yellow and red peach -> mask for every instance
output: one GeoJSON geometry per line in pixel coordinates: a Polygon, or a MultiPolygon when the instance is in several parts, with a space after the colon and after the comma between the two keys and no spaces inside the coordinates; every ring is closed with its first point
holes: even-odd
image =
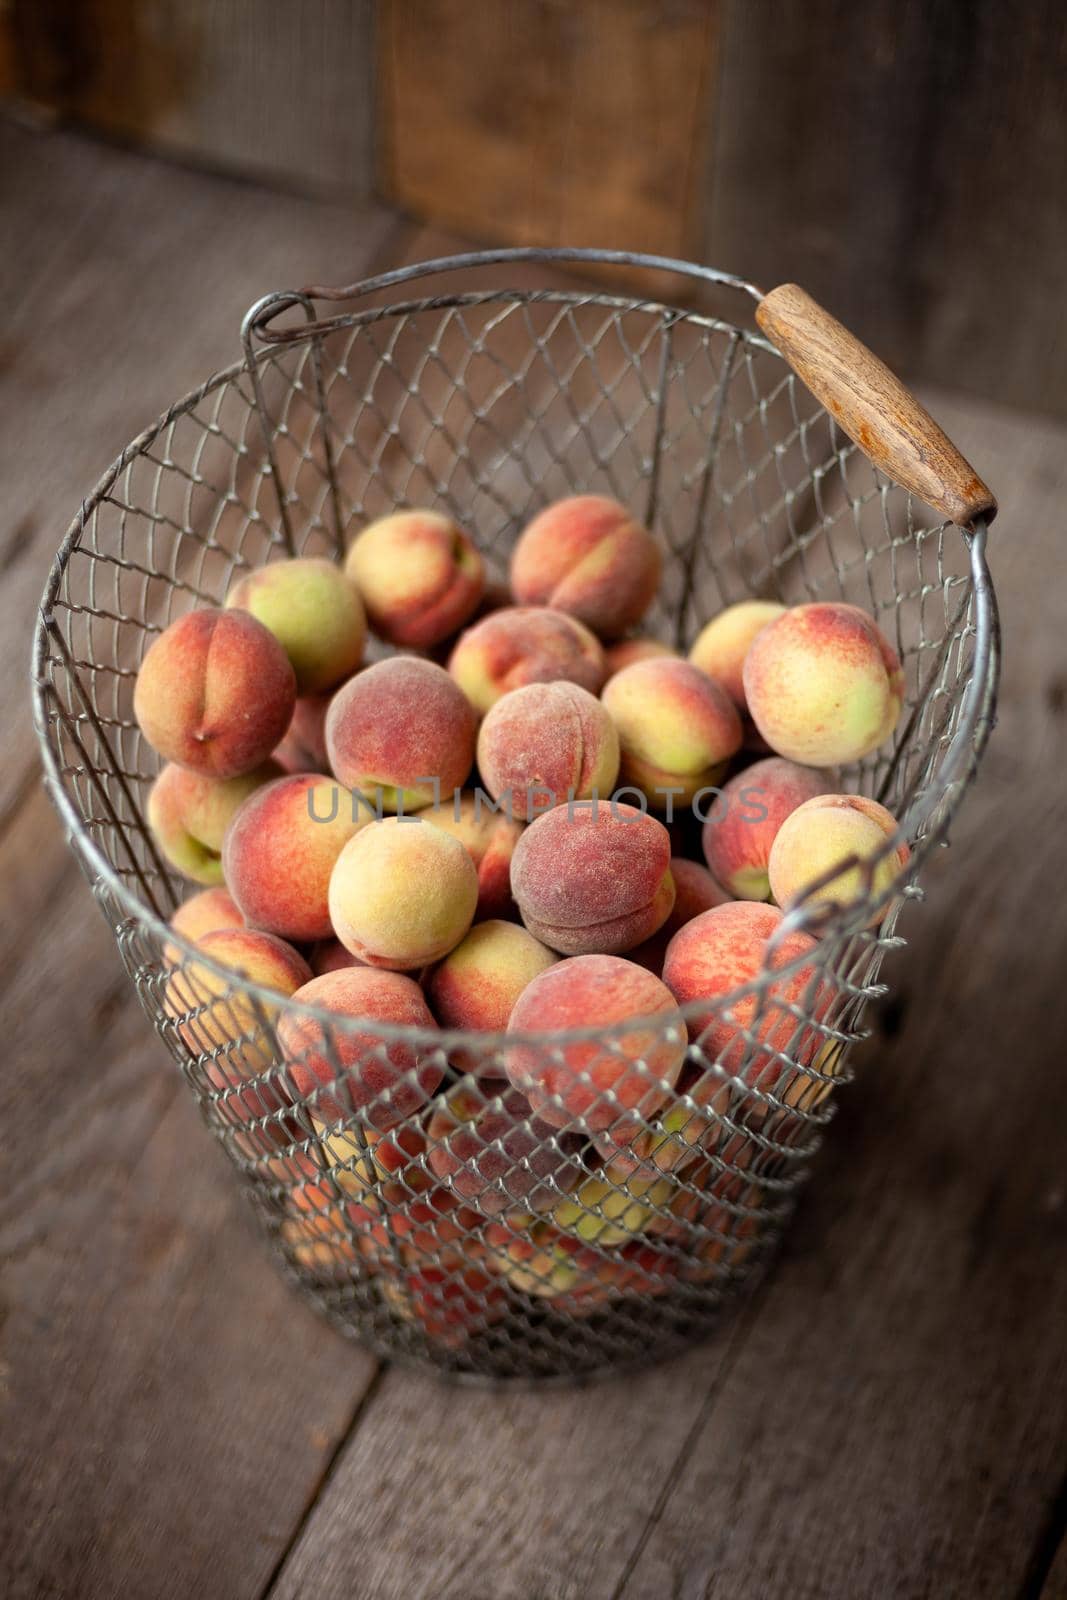
{"type": "MultiPolygon", "coordinates": [[[[518,996],[533,979],[558,961],[559,957],[519,924],[501,920],[490,920],[476,924],[427,979],[425,989],[437,1021],[445,1028],[490,1033],[504,1033],[518,996]]],[[[463,1050],[451,1052],[455,1064],[465,1070],[477,1070],[478,1058],[463,1050]]]]}
{"type": "Polygon", "coordinates": [[[316,774],[285,775],[259,789],[245,801],[229,825],[223,847],[223,865],[227,886],[249,925],[301,943],[329,938],[333,932],[328,901],[331,872],[346,843],[371,822],[370,813],[356,804],[334,779],[316,774]]]}
{"type": "Polygon", "coordinates": [[[608,1166],[585,1179],[572,1197],[561,1200],[552,1213],[552,1223],[558,1229],[587,1243],[606,1247],[624,1244],[645,1231],[670,1204],[676,1188],[671,1179],[659,1173],[647,1179],[637,1176],[628,1176],[619,1168],[608,1166]]]}
{"type": "Polygon", "coordinates": [[[278,1022],[277,1033],[293,1083],[315,1122],[326,1125],[342,1122],[356,1114],[380,1132],[389,1130],[418,1111],[435,1092],[443,1075],[443,1064],[429,1044],[421,1050],[409,1042],[390,1036],[389,1030],[399,1028],[436,1031],[436,1025],[417,983],[401,974],[354,967],[310,979],[292,996],[297,1002],[333,1013],[342,1025],[327,1024],[288,1009],[278,1022]],[[345,1027],[346,1020],[359,1026],[345,1027]]]}
{"type": "Polygon", "coordinates": [[[768,863],[775,838],[787,816],[827,788],[827,774],[775,756],[755,763],[727,782],[707,815],[702,837],[704,853],[710,871],[731,897],[742,900],[766,901],[771,897],[768,863]]]}
{"type": "Polygon", "coordinates": [[[529,685],[507,693],[489,709],[479,731],[476,750],[479,773],[492,798],[502,803],[507,814],[524,820],[568,799],[585,799],[597,795],[609,798],[619,771],[619,739],[613,722],[604,706],[584,688],[568,682],[529,685]]]}
{"type": "Polygon", "coordinates": [[[787,608],[778,602],[751,600],[729,606],[708,622],[698,635],[690,650],[688,659],[724,687],[743,716],[748,710],[743,681],[744,659],[754,639],[761,630],[784,613],[787,608]]]}
{"type": "Polygon", "coordinates": [[[689,1037],[700,1044],[705,1056],[730,1075],[742,1074],[747,1085],[762,1090],[772,1088],[788,1065],[783,1056],[806,1066],[822,1039],[818,1029],[799,1020],[798,1012],[818,1018],[825,1014],[833,994],[812,963],[801,960],[817,948],[816,941],[803,932],[779,932],[784,914],[774,906],[742,900],[709,910],[684,926],[671,940],[665,960],[662,979],[680,1005],[695,1007],[688,1020],[689,1037]],[[737,989],[796,961],[797,967],[723,1006],[722,1002],[737,989]]]}
{"type": "Polygon", "coordinates": [[[417,810],[463,786],[474,759],[476,719],[468,701],[444,669],[427,660],[411,657],[394,657],[367,668],[342,686],[331,702],[326,721],[326,742],[332,770],[340,782],[380,802],[385,811],[417,810]]]}
{"type": "Polygon", "coordinates": [[[542,511],[526,528],[513,549],[510,566],[511,589],[519,605],[546,605],[573,615],[602,636],[617,637],[639,622],[656,596],[663,564],[656,540],[620,504],[603,496],[586,495],[561,500],[542,511]]]}
{"type": "Polygon", "coordinates": [[[362,530],[349,549],[344,569],[361,593],[372,626],[381,638],[399,646],[427,650],[463,625],[476,609],[483,594],[485,579],[482,558],[469,538],[449,516],[429,510],[410,510],[383,517],[362,530]]]}
{"type": "Polygon", "coordinates": [[[678,1077],[686,1051],[685,1028],[677,1016],[675,1002],[665,985],[647,970],[616,956],[585,955],[555,964],[526,986],[513,1009],[508,1033],[519,1035],[600,1029],[600,1033],[563,1042],[518,1040],[507,1049],[506,1066],[511,1083],[527,1096],[536,1114],[556,1127],[567,1128],[581,1121],[589,1132],[603,1131],[631,1112],[647,1117],[663,1104],[678,1077]]]}
{"type": "Polygon", "coordinates": [[[478,877],[471,858],[458,839],[417,818],[388,818],[366,826],[347,843],[335,863],[329,886],[329,910],[336,935],[347,949],[370,967],[410,972],[443,958],[463,939],[471,925],[478,899],[478,877]]]}
{"type": "Polygon", "coordinates": [[[681,659],[663,657],[637,662],[615,675],[604,688],[602,700],[618,730],[621,752],[621,775],[623,782],[642,788],[657,811],[666,809],[666,790],[687,803],[701,790],[717,783],[729,759],[742,745],[742,728],[738,711],[724,689],[700,669],[681,659]]]}
{"type": "Polygon", "coordinates": [[[156,778],[147,797],[146,815],[153,837],[167,861],[191,880],[208,885],[223,883],[221,852],[227,827],[242,803],[257,789],[280,775],[281,768],[269,761],[252,773],[228,779],[217,779],[168,762],[156,778]]]}
{"type": "MultiPolygon", "coordinates": [[[[204,889],[194,894],[177,908],[170,920],[170,927],[190,942],[197,943],[208,933],[230,929],[243,928],[246,924],[243,916],[229,892],[223,885],[204,889]]],[[[183,959],[179,947],[167,944],[164,948],[164,959],[170,964],[178,963],[183,959]]]]}
{"type": "Polygon", "coordinates": [[[541,1212],[552,1208],[577,1181],[583,1172],[575,1154],[581,1141],[573,1135],[563,1133],[534,1114],[524,1094],[505,1085],[495,1094],[490,1087],[463,1082],[450,1092],[445,1103],[434,1110],[429,1123],[428,1163],[432,1171],[454,1195],[490,1218],[511,1211],[541,1212]]]}
{"type": "Polygon", "coordinates": [[[226,602],[228,608],[236,607],[253,615],[277,638],[294,668],[298,696],[319,695],[331,689],[355,672],[362,660],[366,637],[366,620],[360,595],[341,569],[326,559],[303,558],[273,562],[243,576],[230,589],[226,602]]]}
{"type": "MultiPolygon", "coordinates": [[[[862,795],[821,793],[792,811],[777,833],[769,857],[769,884],[775,900],[782,908],[803,896],[804,905],[848,909],[863,901],[887,902],[894,886],[910,860],[910,849],[903,841],[892,851],[886,847],[898,830],[896,819],[880,803],[862,795]],[[856,862],[817,887],[813,887],[839,864],[853,857],[856,862]]],[[[885,916],[889,904],[883,903],[871,916],[866,926],[875,927],[885,916]]]]}
{"type": "Polygon", "coordinates": [[[309,772],[328,773],[330,769],[325,737],[325,722],[332,694],[303,697],[297,700],[289,728],[284,738],[273,753],[273,760],[286,772],[309,772]]]}
{"type": "Polygon", "coordinates": [[[449,659],[448,671],[479,715],[484,714],[506,692],[535,683],[569,681],[597,694],[605,679],[604,651],[596,638],[579,620],[560,611],[542,607],[511,607],[490,614],[461,635],[449,659]]]}
{"type": "Polygon", "coordinates": [[[596,1135],[594,1142],[597,1149],[620,1177],[649,1183],[666,1174],[678,1171],[720,1137],[723,1125],[720,1119],[729,1102],[729,1088],[721,1079],[716,1087],[709,1078],[702,1086],[707,1098],[701,1100],[689,1093],[686,1099],[674,1094],[646,1125],[632,1117],[624,1117],[611,1127],[596,1135]]]}
{"type": "Polygon", "coordinates": [[[695,917],[717,905],[728,903],[731,898],[703,865],[678,855],[671,855],[670,872],[675,888],[674,906],[666,920],[653,936],[627,952],[627,958],[645,967],[657,975],[661,974],[667,947],[675,932],[695,917]]]}
{"type": "Polygon", "coordinates": [[[314,976],[321,976],[328,972],[366,965],[345,948],[336,937],[325,939],[314,944],[308,955],[308,960],[314,976]]]}
{"type": "Polygon", "coordinates": [[[856,605],[828,602],[796,606],[758,632],[745,657],[743,678],[748,707],[757,729],[775,753],[802,764],[824,766],[855,762],[880,746],[895,730],[903,703],[904,679],[898,656],[873,619],[856,605]]]}
{"type": "Polygon", "coordinates": [[[536,819],[519,839],[512,861],[512,889],[525,926],[544,944],[565,954],[614,954],[633,948],[659,930],[673,908],[675,892],[670,872],[670,837],[660,821],[622,802],[596,800],[559,806],[536,819]]]}
{"type": "Polygon", "coordinates": [[[134,714],[145,740],[166,760],[216,778],[232,778],[253,771],[266,761],[289,727],[296,696],[295,675],[284,650],[268,629],[246,612],[203,609],[185,614],[174,622],[151,645],[140,666],[134,692],[134,714]]]}
{"type": "Polygon", "coordinates": [[[422,819],[457,838],[468,851],[477,872],[479,890],[476,916],[479,920],[499,918],[517,914],[510,887],[510,867],[515,846],[523,831],[523,824],[495,809],[481,791],[465,791],[422,813],[422,819]]]}
{"type": "Polygon", "coordinates": [[[608,679],[638,661],[659,658],[677,658],[679,652],[656,638],[641,636],[621,640],[604,648],[606,670],[608,679]]]}

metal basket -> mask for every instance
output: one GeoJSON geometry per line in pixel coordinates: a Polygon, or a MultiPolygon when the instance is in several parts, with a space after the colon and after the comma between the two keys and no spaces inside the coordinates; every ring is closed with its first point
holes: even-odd
{"type": "MultiPolygon", "coordinates": [[[[765,338],[732,321],[584,288],[453,287],[493,265],[621,263],[676,272],[743,305],[760,291],[714,270],[606,252],[504,251],[423,264],[348,288],[268,296],[245,318],[245,357],[185,397],[127,447],[86,499],[62,544],[44,593],[34,649],[35,710],[48,786],[143,1004],[241,1178],[285,1271],[341,1330],[385,1355],[468,1376],[574,1378],[658,1359],[702,1335],[726,1297],[757,1274],[790,1213],[833,1109],[886,950],[900,945],[896,917],[973,773],[991,722],[998,666],[997,612],[985,560],[985,515],[964,529],[934,514],[871,465],[765,338]],[[584,1120],[563,1131],[509,1123],[504,1070],[514,1038],[353,1024],[280,998],[219,967],[166,925],[185,888],[158,855],[143,816],[157,762],[131,714],[134,677],[148,644],[180,612],[222,601],[236,573],[288,553],[337,554],[355,526],[401,505],[444,507],[469,529],[498,577],[519,530],[542,504],[577,491],[607,492],[641,515],[663,545],[665,577],[650,629],[681,646],[723,605],[748,596],[850,600],[871,611],[901,654],[908,704],[894,743],[838,775],[842,786],[880,797],[901,819],[912,862],[881,925],[871,927],[871,903],[829,912],[801,903],[783,925],[817,932],[816,954],[767,968],[745,991],[683,1012],[691,1034],[681,1093],[670,1109],[628,1114],[628,1159],[608,1168],[584,1120]],[[353,1071],[372,1059],[390,1080],[373,1106],[340,1122],[321,1096],[300,1097],[277,1039],[281,1019],[303,1019],[303,1038],[328,1057],[341,1098],[353,1071]],[[730,1048],[712,1048],[707,1016],[734,1028],[730,1048]],[[344,297],[361,304],[321,319],[313,302],[344,297]],[[448,292],[428,293],[424,280],[448,270],[448,292]],[[386,289],[416,297],[381,303],[386,289]]],[[[555,1058],[586,1035],[652,1083],[656,1044],[680,1033],[678,1017],[523,1040],[525,1053],[555,1058]]]]}

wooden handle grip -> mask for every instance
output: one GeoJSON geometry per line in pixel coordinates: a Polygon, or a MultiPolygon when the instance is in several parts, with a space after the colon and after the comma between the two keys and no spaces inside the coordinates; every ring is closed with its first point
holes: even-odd
{"type": "Polygon", "coordinates": [[[771,290],[756,309],[756,321],[804,383],[876,467],[954,523],[967,526],[979,515],[991,520],[997,508],[994,496],[936,423],[885,364],[797,285],[787,284],[771,290]]]}

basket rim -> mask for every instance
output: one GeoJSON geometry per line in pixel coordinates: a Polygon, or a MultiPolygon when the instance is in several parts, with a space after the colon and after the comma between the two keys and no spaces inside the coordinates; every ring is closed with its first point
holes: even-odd
{"type": "MultiPolygon", "coordinates": [[[[172,422],[189,413],[208,395],[275,358],[275,342],[251,347],[252,320],[261,307],[284,298],[292,305],[304,296],[267,295],[252,307],[245,319],[246,356],[217,371],[172,404],[123,448],[81,503],[53,558],[38,608],[32,650],[33,711],[46,788],[66,829],[70,846],[134,922],[183,952],[183,965],[198,964],[275,1011],[279,1008],[346,1032],[370,1028],[383,1039],[435,1048],[458,1049],[476,1045],[486,1053],[519,1043],[556,1049],[569,1041],[612,1038],[698,1017],[712,1002],[719,1014],[806,965],[815,973],[831,970],[832,962],[817,959],[820,946],[845,950],[875,904],[886,903],[901,891],[896,885],[877,902],[864,901],[864,915],[844,907],[819,917],[801,904],[787,909],[772,943],[792,932],[818,929],[816,948],[779,965],[764,967],[756,977],[724,994],[678,1004],[677,1010],[583,1028],[492,1034],[471,1030],[411,1028],[367,1018],[352,1018],[282,995],[222,966],[152,910],[103,854],[64,784],[49,727],[47,661],[54,605],[63,574],[93,511],[129,463],[144,452],[172,422]]],[[[914,852],[903,882],[912,882],[929,849],[946,830],[989,739],[999,678],[1000,635],[996,596],[986,556],[987,523],[979,518],[972,529],[958,528],[968,552],[975,609],[973,657],[956,729],[933,782],[916,797],[879,855],[895,849],[941,808],[940,820],[914,852]]],[[[286,330],[286,344],[312,343],[327,333],[429,310],[507,302],[595,305],[670,319],[739,337],[747,345],[787,364],[765,336],[724,319],[657,301],[593,291],[550,289],[517,290],[503,287],[415,298],[345,313],[308,327],[286,330]]],[[[420,273],[506,261],[626,260],[672,270],[759,294],[743,281],[682,262],[610,252],[489,251],[417,264],[352,287],[353,295],[416,278],[420,273]]],[[[827,1039],[835,1032],[824,1024],[827,1039]]]]}

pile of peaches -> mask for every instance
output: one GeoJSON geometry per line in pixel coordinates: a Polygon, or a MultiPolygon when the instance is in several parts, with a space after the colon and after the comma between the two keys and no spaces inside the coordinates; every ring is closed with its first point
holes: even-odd
{"type": "Polygon", "coordinates": [[[614,500],[584,495],[548,506],[515,543],[507,587],[491,583],[472,539],[445,514],[409,509],[359,531],[344,560],[280,559],[238,578],[222,607],[183,614],[152,642],[137,677],[133,709],[143,736],[165,762],[149,794],[148,821],[159,856],[201,888],[176,911],[172,926],[212,961],[208,967],[167,946],[164,1005],[250,1155],[278,1186],[288,1213],[283,1232],[293,1258],[314,1272],[380,1272],[387,1301],[437,1339],[464,1337],[515,1292],[549,1297],[576,1314],[621,1293],[662,1293],[674,1279],[710,1277],[738,1262],[753,1201],[752,1148],[720,1118],[738,1087],[774,1092],[777,1103],[810,1108],[827,1091],[838,1047],[813,984],[815,935],[782,924],[791,903],[884,906],[909,859],[894,818],[872,799],[836,792],[830,769],[860,760],[893,735],[903,705],[901,663],[871,615],[849,604],[733,604],[705,625],[686,657],[637,631],[659,588],[661,561],[653,536],[614,500]],[[224,982],[216,968],[346,1021],[336,1028],[224,982]],[[766,966],[785,968],[772,994],[715,1005],[766,966]],[[369,630],[394,652],[364,665],[369,630]],[[441,1042],[421,1051],[398,1028],[441,1042]],[[531,1036],[585,1030],[553,1044],[531,1036]]]}

